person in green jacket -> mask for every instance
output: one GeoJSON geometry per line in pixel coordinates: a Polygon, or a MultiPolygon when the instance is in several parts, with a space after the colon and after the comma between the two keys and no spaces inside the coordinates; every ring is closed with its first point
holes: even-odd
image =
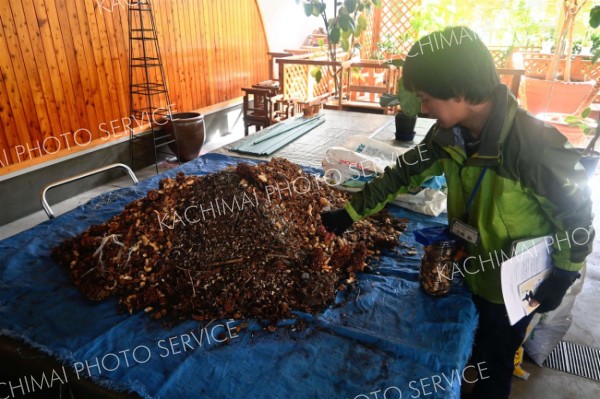
{"type": "Polygon", "coordinates": [[[515,352],[522,343],[531,315],[511,327],[503,302],[500,278],[500,265],[512,252],[513,242],[547,235],[546,244],[552,251],[553,269],[534,294],[530,304],[539,304],[537,312],[547,312],[558,307],[566,291],[577,278],[587,255],[591,252],[593,239],[591,200],[585,172],[579,161],[580,155],[556,129],[535,118],[519,107],[516,99],[506,86],[501,84],[492,57],[484,44],[471,29],[459,26],[432,33],[421,38],[409,51],[402,71],[405,87],[421,99],[421,113],[437,120],[420,145],[399,157],[393,167],[386,168],[385,173],[366,185],[361,192],[355,193],[342,209],[325,212],[321,215],[325,229],[340,235],[355,222],[379,211],[399,194],[407,192],[411,187],[419,187],[427,178],[444,174],[448,185],[447,209],[449,225],[463,225],[461,236],[468,256],[463,266],[466,284],[472,292],[479,319],[471,359],[473,363],[485,362],[490,378],[478,380],[472,394],[476,398],[508,398],[510,391],[515,352]]]}

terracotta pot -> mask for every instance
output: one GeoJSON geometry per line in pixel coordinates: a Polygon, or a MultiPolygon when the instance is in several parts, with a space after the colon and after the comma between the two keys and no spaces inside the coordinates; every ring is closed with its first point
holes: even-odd
{"type": "Polygon", "coordinates": [[[403,112],[399,112],[395,114],[395,128],[396,126],[395,136],[396,140],[405,141],[411,141],[415,138],[415,133],[414,129],[416,124],[417,118],[416,116],[412,117],[406,116],[403,112]]]}
{"type": "MultiPolygon", "coordinates": [[[[565,117],[569,116],[569,114],[559,113],[541,113],[536,115],[537,118],[542,120],[552,125],[558,129],[574,146],[582,144],[585,140],[585,135],[579,127],[575,126],[571,126],[563,121],[565,117]]],[[[591,120],[592,124],[596,121],[591,120]]]]}
{"type": "Polygon", "coordinates": [[[177,141],[177,145],[170,143],[169,147],[177,156],[181,162],[186,162],[194,159],[198,157],[201,149],[205,141],[205,129],[203,115],[195,112],[172,113],[172,120],[168,118],[163,128],[171,137],[175,137],[174,132],[176,133],[177,141]],[[179,153],[176,152],[178,148],[179,153]]]}
{"type": "Polygon", "coordinates": [[[595,88],[595,81],[575,82],[551,81],[528,77],[524,77],[525,98],[524,107],[531,113],[535,115],[542,112],[560,112],[570,114],[576,113],[580,106],[588,106],[584,102],[593,100],[591,95],[595,88]]]}
{"type": "Polygon", "coordinates": [[[314,114],[314,107],[311,105],[306,105],[303,109],[303,116],[309,118],[307,117],[312,117],[314,114]]]}

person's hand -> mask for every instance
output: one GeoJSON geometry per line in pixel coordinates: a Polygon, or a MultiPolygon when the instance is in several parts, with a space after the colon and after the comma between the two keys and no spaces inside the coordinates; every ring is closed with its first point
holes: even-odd
{"type": "Polygon", "coordinates": [[[536,310],[537,312],[542,313],[548,312],[556,309],[560,304],[566,292],[576,279],[580,277],[580,274],[576,271],[569,271],[557,268],[553,268],[553,269],[549,276],[543,281],[528,304],[533,307],[539,305],[536,310]]]}
{"type": "Polygon", "coordinates": [[[322,223],[326,230],[337,235],[341,235],[353,224],[353,220],[345,209],[341,208],[336,210],[330,211],[326,211],[321,213],[321,217],[322,223]]]}

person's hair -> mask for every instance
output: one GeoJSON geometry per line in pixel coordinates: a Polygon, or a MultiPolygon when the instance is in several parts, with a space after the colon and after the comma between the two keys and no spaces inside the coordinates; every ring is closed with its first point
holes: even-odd
{"type": "Polygon", "coordinates": [[[404,63],[402,72],[404,85],[410,91],[422,91],[436,98],[445,100],[451,98],[461,96],[473,104],[479,104],[490,98],[494,90],[500,82],[498,74],[491,54],[475,32],[464,26],[446,27],[443,31],[436,31],[419,39],[411,48],[404,63]]]}

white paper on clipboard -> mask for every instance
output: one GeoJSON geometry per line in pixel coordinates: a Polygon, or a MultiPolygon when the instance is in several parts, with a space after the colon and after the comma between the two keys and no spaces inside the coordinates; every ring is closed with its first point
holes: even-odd
{"type": "Polygon", "coordinates": [[[536,309],[529,306],[529,300],[541,283],[547,276],[550,272],[552,267],[552,247],[547,244],[552,241],[552,236],[545,236],[519,241],[514,243],[512,252],[513,256],[509,259],[503,262],[501,268],[501,282],[503,297],[511,325],[515,324],[524,317],[536,309]]]}

